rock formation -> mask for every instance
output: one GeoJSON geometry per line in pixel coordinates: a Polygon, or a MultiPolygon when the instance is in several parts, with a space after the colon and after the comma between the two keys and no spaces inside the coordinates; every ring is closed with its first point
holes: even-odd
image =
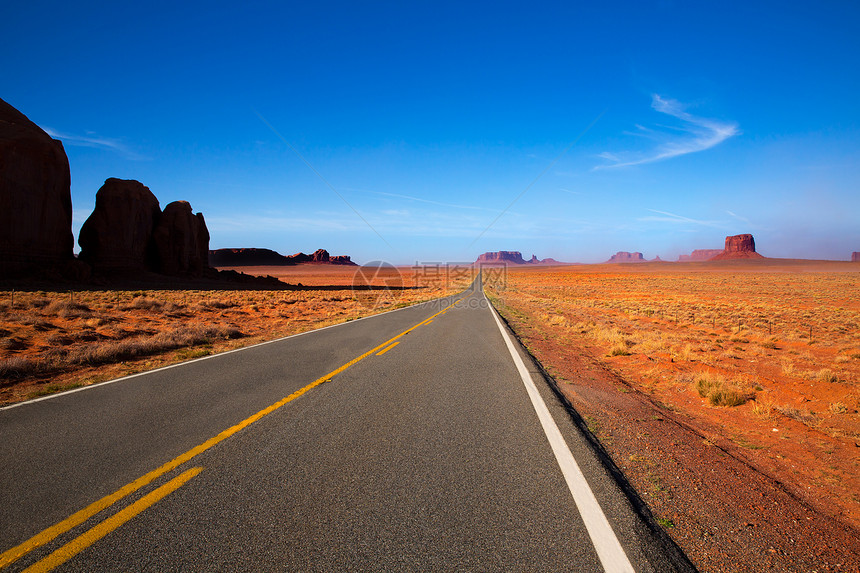
{"type": "Polygon", "coordinates": [[[854,262],[860,262],[860,252],[852,252],[851,261],[854,262]]]}
{"type": "Polygon", "coordinates": [[[157,268],[156,252],[151,241],[153,232],[161,214],[158,200],[147,187],[137,181],[109,178],[96,195],[95,209],[83,225],[79,234],[78,242],[81,247],[80,259],[90,264],[96,273],[135,272],[157,268]]]}
{"type": "Polygon", "coordinates": [[[742,234],[733,236],[727,236],[725,240],[725,248],[723,252],[711,258],[710,260],[750,259],[764,258],[755,249],[755,242],[752,234],[742,234]]]}
{"type": "Polygon", "coordinates": [[[496,252],[488,252],[483,254],[478,257],[475,263],[479,265],[508,264],[514,264],[521,265],[525,264],[538,265],[563,265],[569,263],[563,263],[551,258],[543,259],[539,259],[533,254],[530,260],[524,260],[521,252],[515,251],[500,251],[496,252]]]}
{"type": "Polygon", "coordinates": [[[680,255],[678,260],[680,262],[705,261],[723,253],[723,250],[717,249],[698,249],[693,251],[690,255],[680,255]]]}
{"type": "Polygon", "coordinates": [[[209,264],[214,267],[263,266],[283,266],[307,263],[342,265],[356,265],[351,260],[350,256],[344,255],[331,256],[326,250],[320,249],[309,255],[301,252],[288,256],[284,256],[270,249],[244,248],[240,249],[221,249],[209,251],[208,256],[209,264]]]}
{"type": "Polygon", "coordinates": [[[72,210],[70,188],[70,167],[62,143],[52,138],[24,115],[0,98],[0,277],[14,276],[60,269],[73,263],[72,210]]]}
{"type": "Polygon", "coordinates": [[[628,252],[620,251],[611,256],[607,263],[631,263],[646,262],[642,253],[640,252],[628,252]]]}
{"type": "Polygon", "coordinates": [[[155,268],[156,272],[169,275],[186,275],[199,276],[208,265],[209,235],[202,214],[195,215],[187,201],[175,201],[166,206],[152,234],[152,240],[157,254],[155,268]]]}
{"type": "Polygon", "coordinates": [[[515,251],[500,251],[496,252],[488,252],[480,255],[476,261],[479,264],[483,263],[498,264],[510,263],[515,264],[526,264],[521,252],[515,251]]]}

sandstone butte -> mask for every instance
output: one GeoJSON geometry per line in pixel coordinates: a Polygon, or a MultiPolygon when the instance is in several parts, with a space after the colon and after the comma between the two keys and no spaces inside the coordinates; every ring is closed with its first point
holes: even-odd
{"type": "Polygon", "coordinates": [[[646,262],[642,253],[640,252],[628,252],[620,251],[611,256],[607,263],[631,263],[646,262]]]}
{"type": "Polygon", "coordinates": [[[759,259],[764,257],[755,251],[755,240],[751,234],[741,234],[733,236],[727,236],[725,240],[725,248],[723,252],[711,258],[710,260],[752,259],[759,259]]]}
{"type": "Polygon", "coordinates": [[[562,265],[567,263],[562,263],[551,258],[539,259],[534,254],[527,262],[523,257],[521,252],[517,251],[499,251],[495,252],[487,252],[480,255],[474,264],[512,264],[523,265],[527,264],[540,265],[562,265]]]}
{"type": "Polygon", "coordinates": [[[851,261],[854,262],[860,262],[860,252],[852,252],[851,261]]]}
{"type": "Polygon", "coordinates": [[[201,276],[208,268],[209,233],[202,213],[194,214],[189,203],[185,201],[176,201],[168,204],[162,213],[157,197],[139,181],[109,178],[97,193],[95,209],[83,225],[79,235],[80,259],[90,265],[94,273],[102,275],[138,273],[146,271],[169,275],[201,276]]]}
{"type": "Polygon", "coordinates": [[[698,249],[693,251],[690,255],[680,255],[678,259],[679,262],[704,261],[709,260],[714,257],[723,253],[723,250],[719,249],[698,249]]]}
{"type": "Polygon", "coordinates": [[[62,143],[52,138],[23,114],[0,98],[0,277],[7,277],[56,271],[64,272],[75,266],[73,254],[74,239],[71,228],[72,216],[70,167],[62,143]]]}
{"type": "Polygon", "coordinates": [[[225,249],[209,250],[208,255],[209,264],[214,267],[267,266],[283,266],[307,263],[316,264],[348,265],[355,266],[348,255],[338,255],[332,256],[324,249],[320,249],[309,255],[301,252],[289,256],[285,256],[273,250],[260,248],[223,248],[225,249]]]}

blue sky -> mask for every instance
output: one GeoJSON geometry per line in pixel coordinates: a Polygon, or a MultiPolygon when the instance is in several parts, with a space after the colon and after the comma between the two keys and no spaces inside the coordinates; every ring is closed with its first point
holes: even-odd
{"type": "Polygon", "coordinates": [[[31,1],[4,7],[0,27],[0,96],[63,141],[71,164],[75,233],[92,210],[96,191],[108,177],[138,179],[165,204],[183,198],[206,217],[213,247],[265,247],[288,253],[324,248],[360,262],[379,259],[397,263],[470,261],[486,250],[515,250],[566,261],[600,262],[621,249],[671,259],[697,248],[721,248],[726,235],[750,232],[765,256],[844,259],[860,249],[860,45],[860,5],[853,2],[699,2],[515,3],[415,2],[71,3],[31,1]]]}

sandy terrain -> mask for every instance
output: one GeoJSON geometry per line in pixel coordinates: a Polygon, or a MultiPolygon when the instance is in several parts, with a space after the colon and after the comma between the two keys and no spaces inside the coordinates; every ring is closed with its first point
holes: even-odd
{"type": "Polygon", "coordinates": [[[755,262],[613,265],[549,268],[512,268],[490,293],[531,352],[543,363],[662,525],[704,571],[793,571],[834,570],[857,571],[860,564],[860,278],[858,264],[769,261],[755,262]]]}
{"type": "Polygon", "coordinates": [[[366,269],[348,266],[302,265],[290,267],[238,268],[246,274],[278,275],[286,283],[283,290],[87,290],[60,292],[38,291],[0,291],[0,404],[7,404],[162,366],[168,364],[386,311],[462,290],[470,282],[470,274],[448,274],[442,279],[414,273],[410,268],[366,269]]]}

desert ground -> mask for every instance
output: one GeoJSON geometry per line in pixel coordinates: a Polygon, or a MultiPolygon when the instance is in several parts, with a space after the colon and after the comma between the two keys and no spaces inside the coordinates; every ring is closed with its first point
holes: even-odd
{"type": "MultiPolygon", "coordinates": [[[[637,493],[638,499],[702,571],[857,571],[860,557],[860,269],[857,264],[767,260],[712,263],[659,263],[549,267],[516,266],[483,270],[487,293],[531,353],[542,363],[603,449],[637,493]]],[[[8,404],[412,304],[462,290],[475,275],[476,269],[359,269],[352,267],[301,265],[236,269],[251,274],[276,276],[286,284],[279,290],[100,289],[52,291],[0,290],[0,403],[8,404]]]]}
{"type": "Polygon", "coordinates": [[[288,267],[245,267],[237,269],[248,274],[276,276],[285,283],[281,290],[250,290],[225,286],[200,290],[184,290],[153,288],[128,290],[70,288],[64,291],[12,290],[0,291],[0,406],[13,403],[276,338],[355,319],[458,292],[470,283],[469,271],[432,273],[405,268],[374,268],[311,264],[288,267]]]}
{"type": "Polygon", "coordinates": [[[860,268],[857,264],[771,260],[710,263],[597,265],[544,268],[510,267],[489,284],[488,293],[529,350],[538,358],[662,525],[702,570],[836,570],[857,571],[860,566],[860,296],[860,268]]]}

